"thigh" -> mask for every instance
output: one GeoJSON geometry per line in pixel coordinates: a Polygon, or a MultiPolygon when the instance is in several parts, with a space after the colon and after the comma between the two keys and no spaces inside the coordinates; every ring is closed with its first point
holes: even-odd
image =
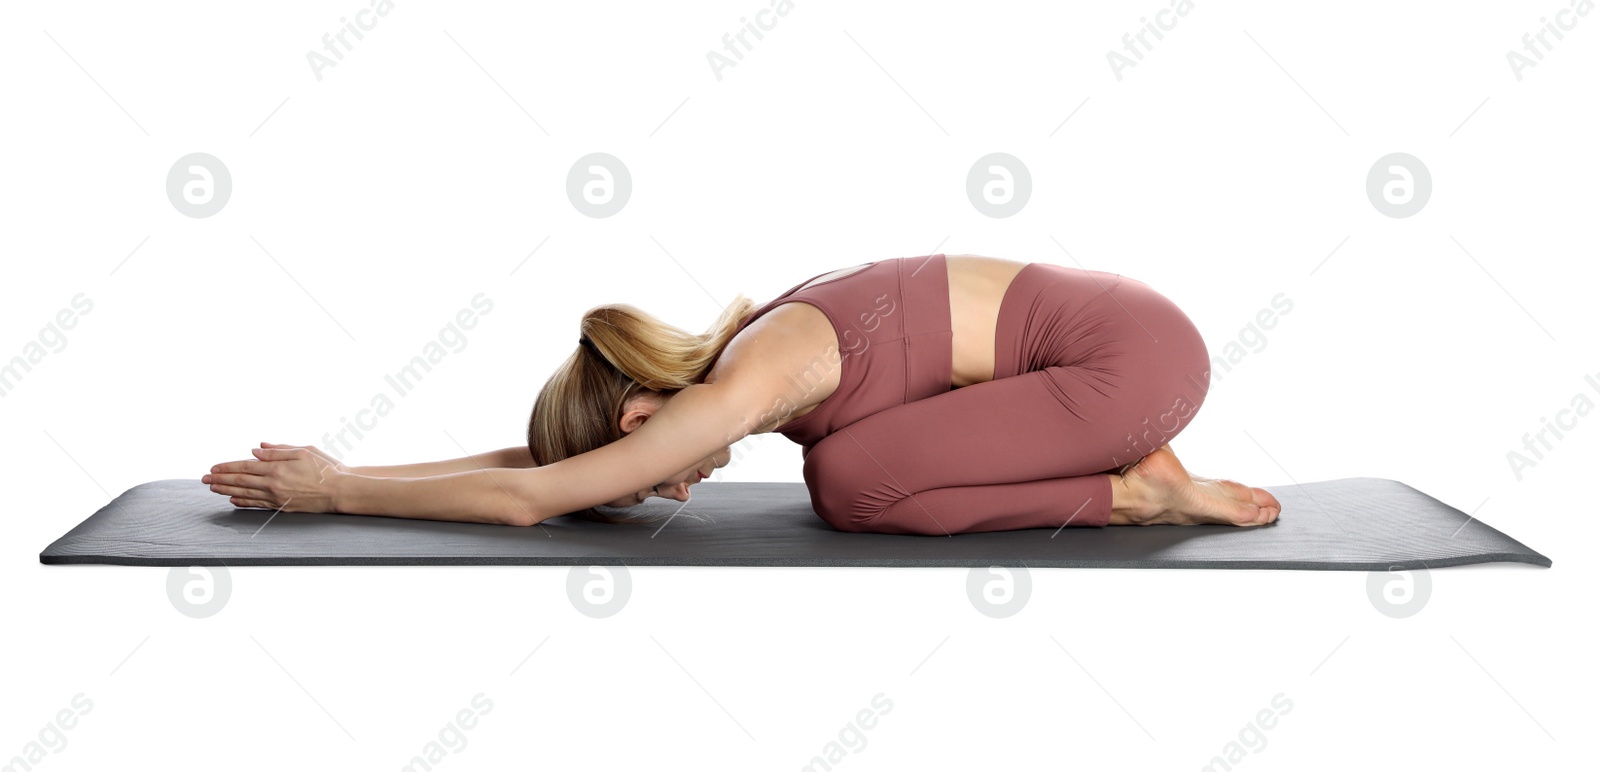
{"type": "Polygon", "coordinates": [[[1103,525],[1109,516],[1111,494],[1108,475],[1094,474],[1117,465],[1108,451],[1119,444],[1105,422],[1078,419],[1060,403],[1051,382],[1064,366],[972,385],[876,413],[841,428],[806,449],[803,472],[814,510],[824,520],[839,530],[938,535],[974,531],[1064,525],[1083,513],[1082,525],[1103,525]]]}
{"type": "Polygon", "coordinates": [[[1118,465],[1140,458],[1171,440],[1193,419],[1209,391],[1210,359],[1204,340],[1194,323],[1175,303],[1146,284],[1127,277],[1121,277],[1082,309],[1060,333],[1053,365],[1039,371],[1047,374],[1047,383],[1076,420],[1094,426],[1096,436],[1113,437],[1118,465]]]}
{"type": "Polygon", "coordinates": [[[1113,471],[1171,441],[1194,417],[1205,398],[1210,363],[1203,340],[1189,319],[1172,302],[1144,284],[1124,277],[1082,308],[1059,334],[1067,339],[1057,347],[1059,364],[968,386],[880,411],[837,430],[806,450],[804,475],[808,483],[889,500],[936,488],[1011,483],[1113,471]]]}
{"type": "Polygon", "coordinates": [[[972,385],[881,411],[841,428],[817,442],[805,454],[804,477],[814,491],[820,487],[846,495],[880,496],[883,504],[933,488],[1016,482],[1080,475],[1112,469],[1120,464],[1112,457],[1127,426],[1117,422],[1112,399],[1094,400],[1095,389],[1072,389],[1085,392],[1075,411],[1065,406],[1057,395],[1057,379],[1087,383],[1093,376],[1069,367],[1052,368],[972,385]]]}

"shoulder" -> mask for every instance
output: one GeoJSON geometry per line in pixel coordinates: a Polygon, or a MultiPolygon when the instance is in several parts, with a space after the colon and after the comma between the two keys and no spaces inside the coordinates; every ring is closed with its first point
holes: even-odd
{"type": "Polygon", "coordinates": [[[724,384],[727,393],[739,395],[737,400],[751,407],[765,407],[793,393],[792,374],[814,369],[818,358],[827,356],[829,349],[837,346],[837,336],[829,317],[818,308],[800,299],[781,303],[748,325],[728,343],[703,382],[724,384]]]}
{"type": "Polygon", "coordinates": [[[802,299],[794,299],[777,305],[744,327],[726,346],[711,371],[706,374],[705,382],[723,380],[746,379],[753,375],[757,376],[802,354],[806,360],[810,358],[808,350],[820,339],[827,338],[823,343],[835,342],[836,336],[831,321],[823,311],[802,299]]]}

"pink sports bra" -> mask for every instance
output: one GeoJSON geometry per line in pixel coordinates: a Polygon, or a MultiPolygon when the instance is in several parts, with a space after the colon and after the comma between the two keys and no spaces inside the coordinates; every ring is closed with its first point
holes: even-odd
{"type": "Polygon", "coordinates": [[[888,408],[951,391],[952,341],[948,272],[944,253],[934,255],[888,259],[863,264],[851,273],[809,284],[834,270],[808,278],[756,309],[738,324],[738,332],[775,307],[790,302],[805,302],[821,310],[834,326],[839,346],[813,359],[806,369],[788,376],[786,392],[777,398],[762,422],[798,411],[824,382],[831,368],[841,368],[838,388],[810,412],[777,426],[775,431],[803,446],[803,454],[824,437],[862,418],[888,408]]]}

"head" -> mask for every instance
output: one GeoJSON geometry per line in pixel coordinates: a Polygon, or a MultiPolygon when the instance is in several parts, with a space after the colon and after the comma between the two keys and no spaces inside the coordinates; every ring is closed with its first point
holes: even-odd
{"type": "MultiPolygon", "coordinates": [[[[755,308],[754,302],[740,294],[704,335],[689,334],[627,304],[613,304],[592,308],[583,315],[578,337],[587,337],[595,349],[573,343],[575,351],[558,368],[540,392],[530,414],[527,442],[535,464],[542,466],[610,444],[637,429],[684,387],[700,382],[734,334],[739,322],[755,308]]],[[[687,502],[690,487],[731,459],[731,448],[723,448],[655,485],[600,506],[627,509],[655,496],[687,502]]],[[[578,513],[587,518],[609,522],[642,522],[592,508],[578,513]]]]}
{"type": "MultiPolygon", "coordinates": [[[[698,461],[689,468],[674,475],[648,489],[635,492],[604,505],[614,508],[625,508],[640,504],[650,497],[659,497],[685,502],[690,498],[689,488],[712,474],[716,469],[726,465],[731,458],[731,447],[726,447],[698,461]]],[[[620,424],[623,435],[634,431],[658,410],[665,406],[670,397],[654,392],[642,392],[630,398],[624,406],[620,424]]]]}

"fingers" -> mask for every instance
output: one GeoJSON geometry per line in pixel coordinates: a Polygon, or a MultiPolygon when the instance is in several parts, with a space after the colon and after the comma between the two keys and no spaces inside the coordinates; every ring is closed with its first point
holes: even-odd
{"type": "Polygon", "coordinates": [[[258,459],[263,461],[282,460],[286,460],[298,457],[305,452],[302,448],[294,447],[288,447],[278,448],[258,448],[252,449],[252,454],[258,459]]]}
{"type": "Polygon", "coordinates": [[[278,509],[278,507],[265,501],[236,496],[230,498],[230,503],[237,507],[244,508],[249,508],[278,509]]]}
{"type": "Polygon", "coordinates": [[[218,494],[255,500],[265,500],[271,498],[270,492],[260,489],[240,486],[212,484],[210,490],[218,494]]]}
{"type": "Polygon", "coordinates": [[[226,473],[204,475],[201,481],[208,484],[218,484],[253,488],[266,491],[269,487],[267,477],[261,475],[226,473]]]}
{"type": "Polygon", "coordinates": [[[311,445],[303,446],[263,442],[258,445],[262,449],[286,450],[301,449],[307,450],[316,453],[320,452],[315,446],[311,445]]]}
{"type": "Polygon", "coordinates": [[[269,468],[269,462],[291,460],[304,457],[306,450],[299,448],[254,448],[251,452],[256,456],[255,460],[240,460],[227,462],[213,466],[211,470],[214,473],[231,473],[266,474],[269,468]]]}
{"type": "MultiPolygon", "coordinates": [[[[291,460],[308,457],[315,461],[319,456],[315,448],[310,446],[293,446],[262,442],[261,447],[251,449],[254,459],[237,460],[214,465],[211,469],[211,473],[250,474],[260,475],[266,474],[268,469],[267,462],[291,460]]],[[[210,482],[203,478],[202,482],[210,482]]]]}
{"type": "Polygon", "coordinates": [[[270,467],[267,462],[256,460],[239,460],[216,465],[211,468],[212,473],[264,475],[269,471],[270,467]]]}

